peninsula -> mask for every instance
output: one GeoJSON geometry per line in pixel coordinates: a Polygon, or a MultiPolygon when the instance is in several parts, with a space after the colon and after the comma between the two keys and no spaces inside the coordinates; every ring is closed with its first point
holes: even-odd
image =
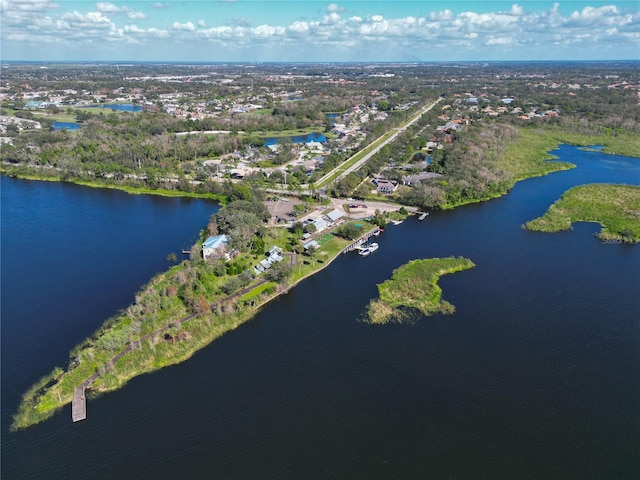
{"type": "MultiPolygon", "coordinates": [[[[116,89],[114,73],[102,67],[10,65],[2,71],[8,88],[0,103],[0,127],[3,144],[0,154],[2,174],[26,178],[45,179],[152,194],[200,196],[218,199],[224,207],[212,217],[186,259],[152,280],[137,293],[134,303],[108,321],[71,351],[68,365],[56,368],[26,391],[13,422],[14,430],[38,423],[72,401],[74,389],[83,386],[90,397],[121,387],[131,378],[185,360],[202,347],[251,318],[260,307],[333,261],[343,250],[380,227],[411,212],[453,208],[506,195],[518,180],[571,168],[548,153],[559,144],[604,145],[604,152],[640,156],[636,102],[638,89],[633,66],[604,64],[581,69],[580,86],[573,73],[557,65],[525,67],[508,65],[466,66],[463,71],[448,65],[338,65],[306,66],[266,65],[248,70],[244,65],[130,66],[126,83],[116,89]]],[[[414,299],[403,298],[400,305],[429,310],[414,299]]],[[[440,301],[438,292],[435,310],[453,308],[440,301]]]]}
{"type": "Polygon", "coordinates": [[[599,184],[590,184],[573,188],[563,194],[561,199],[554,203],[543,216],[528,222],[524,226],[527,230],[545,232],[557,232],[571,229],[574,222],[593,222],[601,224],[602,230],[596,235],[605,242],[640,243],[640,187],[625,185],[599,184]]]}

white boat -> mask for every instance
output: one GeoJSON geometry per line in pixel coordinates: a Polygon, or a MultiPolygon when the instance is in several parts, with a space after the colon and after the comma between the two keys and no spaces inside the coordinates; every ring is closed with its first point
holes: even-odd
{"type": "Polygon", "coordinates": [[[399,225],[404,222],[401,220],[392,220],[392,223],[395,225],[399,225]]]}
{"type": "Polygon", "coordinates": [[[377,250],[379,247],[378,243],[374,242],[359,251],[359,255],[363,256],[367,256],[377,250]]]}

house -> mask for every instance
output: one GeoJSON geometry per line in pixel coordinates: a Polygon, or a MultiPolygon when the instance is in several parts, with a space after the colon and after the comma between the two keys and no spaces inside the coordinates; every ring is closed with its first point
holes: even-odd
{"type": "Polygon", "coordinates": [[[315,226],[316,232],[320,232],[328,228],[329,227],[329,223],[323,219],[321,218],[317,218],[311,223],[315,226]]]}
{"type": "Polygon", "coordinates": [[[335,222],[339,219],[345,215],[338,209],[334,209],[334,210],[330,212],[326,215],[329,219],[331,222],[335,222]]]}
{"type": "Polygon", "coordinates": [[[260,266],[265,270],[269,269],[271,266],[271,262],[268,260],[270,259],[264,259],[260,261],[260,266]]]}
{"type": "Polygon", "coordinates": [[[403,185],[414,186],[423,181],[439,177],[442,176],[436,173],[428,172],[421,172],[415,175],[403,176],[402,179],[403,185]]]}
{"type": "Polygon", "coordinates": [[[394,192],[398,188],[398,184],[397,182],[385,179],[377,179],[375,183],[377,187],[377,192],[381,194],[390,194],[394,192]]]}
{"type": "Polygon", "coordinates": [[[205,260],[218,253],[222,253],[224,249],[228,244],[228,236],[224,235],[211,236],[207,238],[204,242],[202,246],[202,253],[205,260]]]}
{"type": "Polygon", "coordinates": [[[270,263],[279,262],[283,260],[283,249],[279,247],[275,246],[272,246],[266,254],[270,263]]]}
{"type": "Polygon", "coordinates": [[[317,249],[321,245],[315,240],[311,240],[313,241],[308,242],[303,245],[304,250],[307,250],[312,247],[317,249]]]}

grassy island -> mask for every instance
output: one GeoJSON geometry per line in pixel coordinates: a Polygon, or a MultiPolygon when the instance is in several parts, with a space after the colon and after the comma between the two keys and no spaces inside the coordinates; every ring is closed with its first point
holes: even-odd
{"type": "Polygon", "coordinates": [[[640,242],[640,187],[634,186],[606,184],[593,184],[575,187],[564,193],[561,199],[554,203],[543,216],[524,224],[524,228],[533,231],[556,232],[570,229],[574,222],[596,222],[602,226],[602,230],[598,233],[598,237],[605,241],[614,242],[636,243],[640,242]]]}
{"type": "Polygon", "coordinates": [[[432,259],[414,260],[394,270],[391,279],[384,282],[378,286],[380,298],[372,300],[367,309],[368,322],[376,324],[387,323],[391,321],[401,322],[406,318],[407,312],[406,308],[415,309],[425,315],[431,315],[435,313],[454,313],[455,307],[441,298],[442,291],[437,283],[439,278],[443,275],[465,270],[475,266],[469,259],[449,257],[432,259]]]}

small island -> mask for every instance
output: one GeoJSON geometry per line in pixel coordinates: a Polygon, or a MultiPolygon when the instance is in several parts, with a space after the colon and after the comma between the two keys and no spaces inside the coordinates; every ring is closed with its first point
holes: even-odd
{"type": "Polygon", "coordinates": [[[574,222],[595,222],[601,224],[602,230],[596,235],[604,241],[615,243],[640,243],[640,187],[624,185],[602,184],[591,184],[574,187],[563,194],[562,198],[554,203],[543,216],[526,223],[523,228],[531,231],[554,232],[569,230],[574,222]]]}
{"type": "Polygon", "coordinates": [[[367,310],[367,320],[373,324],[382,324],[394,321],[403,323],[408,317],[408,309],[415,309],[424,315],[431,315],[437,313],[451,313],[455,312],[455,306],[441,299],[442,291],[437,283],[439,278],[443,275],[465,270],[476,266],[470,260],[463,258],[447,257],[449,258],[440,258],[413,260],[393,271],[392,278],[378,285],[380,298],[372,300],[369,304],[367,310]]]}

